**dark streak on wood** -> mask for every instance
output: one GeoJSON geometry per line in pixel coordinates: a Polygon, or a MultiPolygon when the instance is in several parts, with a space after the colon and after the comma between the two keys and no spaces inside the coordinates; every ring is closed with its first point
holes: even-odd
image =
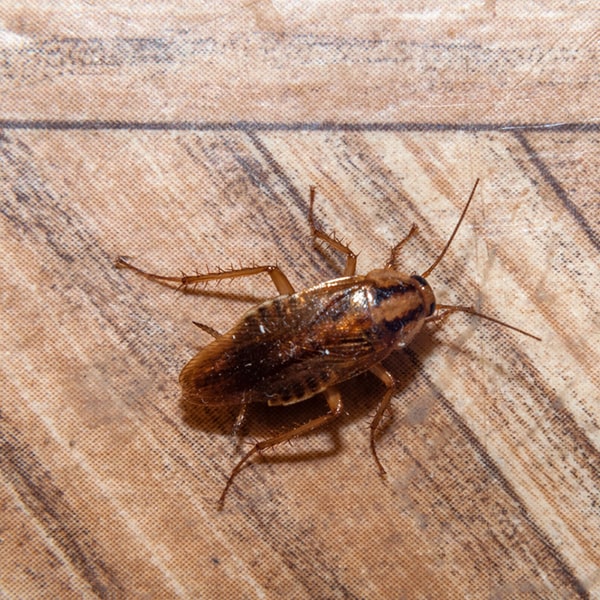
{"type": "MultiPolygon", "coordinates": [[[[108,566],[101,557],[107,554],[106,549],[100,548],[92,536],[81,526],[77,512],[69,504],[63,491],[55,485],[50,474],[39,461],[35,454],[26,444],[22,443],[20,433],[12,428],[7,416],[0,412],[0,469],[20,500],[41,524],[45,532],[69,559],[71,565],[98,596],[114,598],[125,597],[124,589],[112,568],[108,566]]],[[[59,562],[61,557],[55,557],[59,562]]]]}
{"type": "MultiPolygon", "coordinates": [[[[405,351],[427,384],[432,393],[465,438],[468,446],[472,447],[485,466],[487,471],[497,480],[510,499],[517,505],[519,514],[523,517],[531,531],[546,550],[555,565],[549,565],[542,560],[540,562],[549,568],[547,570],[559,572],[567,583],[580,597],[585,599],[589,598],[589,594],[582,582],[578,580],[572,570],[550,539],[540,528],[530,514],[522,500],[496,463],[486,450],[480,439],[476,436],[453,406],[445,397],[442,391],[434,385],[420,361],[412,349],[407,349],[405,351]]],[[[453,506],[452,498],[446,498],[447,506],[453,506]]],[[[441,486],[439,490],[440,495],[445,495],[441,486]]],[[[424,472],[429,472],[420,465],[424,472]]],[[[460,512],[456,515],[460,520],[460,512]]]]}
{"type": "Polygon", "coordinates": [[[513,134],[525,150],[530,161],[535,165],[543,179],[550,187],[558,198],[562,203],[565,209],[574,219],[596,250],[600,252],[600,235],[596,227],[591,225],[572,201],[566,191],[554,176],[551,171],[534,148],[529,142],[523,132],[518,131],[513,134]]]}
{"type": "MultiPolygon", "coordinates": [[[[43,248],[44,252],[52,254],[53,260],[60,259],[64,269],[70,269],[76,260],[85,260],[86,263],[103,265],[102,269],[94,269],[93,274],[85,269],[71,269],[71,284],[80,287],[105,323],[111,327],[118,327],[118,321],[108,312],[110,304],[101,294],[102,287],[98,285],[98,277],[105,278],[111,282],[120,276],[113,266],[113,258],[103,251],[102,246],[76,214],[58,198],[39,172],[37,165],[28,155],[28,149],[22,141],[8,139],[0,148],[0,156],[4,157],[6,166],[3,170],[14,196],[6,198],[0,208],[0,213],[12,223],[17,231],[28,237],[30,242],[43,248]],[[64,233],[68,231],[70,243],[66,246],[64,233]]],[[[130,343],[129,350],[140,362],[148,367],[148,356],[137,350],[134,343],[130,343]]],[[[162,360],[155,368],[166,368],[167,364],[159,355],[153,355],[153,360],[162,360]]],[[[126,337],[126,330],[116,332],[122,340],[126,337]]],[[[128,282],[122,284],[129,287],[128,282]]]]}
{"type": "Polygon", "coordinates": [[[312,122],[206,121],[150,121],[88,120],[18,119],[0,119],[0,129],[58,130],[63,131],[72,130],[97,131],[101,130],[184,131],[205,131],[270,132],[326,131],[353,132],[478,132],[546,132],[571,131],[585,133],[600,131],[600,122],[580,122],[564,123],[550,126],[545,123],[497,123],[475,122],[471,123],[407,122],[383,122],[361,123],[325,121],[312,122]]]}

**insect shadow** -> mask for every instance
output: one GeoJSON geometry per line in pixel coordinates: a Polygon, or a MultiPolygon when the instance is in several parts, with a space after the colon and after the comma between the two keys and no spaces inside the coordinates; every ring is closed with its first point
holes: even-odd
{"type": "MultiPolygon", "coordinates": [[[[277,430],[276,415],[285,415],[279,423],[287,428],[255,443],[234,466],[218,501],[220,510],[235,478],[251,458],[294,438],[307,435],[330,424],[352,408],[356,417],[372,409],[356,377],[369,372],[381,381],[384,389],[375,406],[369,428],[370,450],[381,477],[386,473],[378,456],[375,441],[386,419],[392,397],[404,383],[413,379],[414,371],[399,378],[381,363],[395,350],[406,348],[427,323],[440,323],[456,312],[468,313],[538,339],[522,330],[477,312],[470,306],[436,304],[434,292],[426,279],[442,260],[456,234],[476,191],[477,180],[450,238],[432,265],[421,274],[402,273],[398,268],[400,249],[417,230],[414,225],[406,236],[392,248],[384,266],[362,275],[356,275],[357,255],[339,239],[316,226],[314,215],[315,188],[311,187],[308,219],[314,244],[322,243],[346,257],[342,276],[297,292],[277,265],[262,265],[195,275],[165,276],[145,272],[119,257],[115,266],[130,269],[151,280],[176,286],[186,292],[206,282],[268,274],[278,291],[278,296],[251,309],[224,335],[201,323],[194,323],[214,338],[185,365],[180,375],[183,405],[217,406],[238,411],[233,430],[241,433],[248,416],[260,404],[275,408],[273,417],[261,413],[260,422],[277,430]],[[297,405],[318,395],[325,397],[327,412],[308,417],[307,408],[297,405]],[[287,407],[289,411],[285,413],[277,407],[287,407]],[[345,384],[352,379],[353,387],[345,384]]],[[[334,439],[332,453],[340,443],[334,439]]]]}

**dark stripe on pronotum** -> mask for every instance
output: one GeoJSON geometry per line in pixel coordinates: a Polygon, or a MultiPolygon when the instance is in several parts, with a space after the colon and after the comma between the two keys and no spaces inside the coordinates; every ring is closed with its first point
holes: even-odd
{"type": "Polygon", "coordinates": [[[389,331],[396,332],[398,331],[407,324],[421,316],[423,312],[423,306],[419,306],[401,316],[391,320],[385,320],[384,325],[389,331]]]}
{"type": "Polygon", "coordinates": [[[407,286],[401,283],[384,288],[380,287],[376,288],[374,296],[375,305],[379,305],[379,304],[395,295],[397,295],[405,293],[407,289],[407,286]]]}

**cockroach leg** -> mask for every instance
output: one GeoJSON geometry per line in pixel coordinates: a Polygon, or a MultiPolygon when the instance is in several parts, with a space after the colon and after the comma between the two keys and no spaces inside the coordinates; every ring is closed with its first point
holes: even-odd
{"type": "Polygon", "coordinates": [[[398,268],[398,260],[399,254],[401,249],[408,240],[414,235],[418,232],[418,227],[416,224],[412,224],[411,228],[406,236],[401,240],[397,244],[391,248],[390,253],[390,257],[386,263],[385,268],[397,270],[398,268]]]}
{"type": "Polygon", "coordinates": [[[454,313],[464,311],[458,310],[462,307],[453,307],[446,309],[440,311],[438,307],[434,314],[426,318],[425,321],[434,323],[436,327],[440,327],[446,321],[448,317],[454,313]]]}
{"type": "Polygon", "coordinates": [[[236,418],[235,422],[233,426],[233,433],[238,437],[247,420],[249,403],[243,403],[240,408],[240,410],[236,418]]]}
{"type": "Polygon", "coordinates": [[[221,334],[215,329],[209,326],[199,322],[193,321],[192,322],[192,323],[202,330],[210,335],[214,338],[217,339],[221,337],[221,334]]]}
{"type": "Polygon", "coordinates": [[[386,473],[377,455],[375,444],[375,436],[382,418],[390,402],[396,386],[396,382],[393,376],[379,363],[371,367],[369,371],[381,380],[387,388],[383,398],[380,402],[375,415],[371,423],[370,428],[371,432],[370,437],[370,445],[372,454],[376,462],[380,474],[383,478],[386,473]]]}
{"type": "Polygon", "coordinates": [[[273,447],[296,437],[303,435],[326,425],[342,414],[343,406],[340,393],[337,387],[333,386],[324,391],[330,412],[320,417],[313,419],[308,422],[289,431],[256,443],[242,458],[233,469],[218,502],[218,510],[222,510],[227,493],[235,477],[239,473],[254,454],[259,453],[264,450],[273,447]]]}
{"type": "Polygon", "coordinates": [[[280,294],[294,294],[294,288],[279,267],[274,265],[267,265],[205,273],[204,274],[173,276],[164,276],[150,273],[136,267],[127,262],[123,257],[119,257],[115,262],[115,266],[122,268],[128,268],[151,280],[162,282],[178,283],[180,288],[184,290],[191,286],[195,286],[203,282],[214,280],[231,279],[256,275],[262,273],[268,273],[279,293],[280,294]]]}
{"type": "Polygon", "coordinates": [[[311,234],[313,238],[318,239],[346,255],[346,264],[343,273],[344,276],[354,276],[356,271],[357,256],[349,247],[334,237],[329,235],[317,227],[315,223],[313,210],[316,191],[314,186],[310,186],[309,222],[311,229],[311,234]]]}

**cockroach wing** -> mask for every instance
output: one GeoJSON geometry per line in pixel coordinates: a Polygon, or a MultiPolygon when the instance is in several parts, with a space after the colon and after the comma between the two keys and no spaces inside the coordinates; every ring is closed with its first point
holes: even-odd
{"type": "Polygon", "coordinates": [[[329,281],[295,294],[279,296],[250,310],[237,325],[201,350],[188,363],[181,372],[180,381],[184,401],[203,404],[228,404],[235,405],[252,402],[266,402],[272,405],[297,403],[333,385],[364,371],[387,356],[392,349],[378,332],[370,317],[369,306],[370,285],[364,276],[352,276],[329,281]]]}

